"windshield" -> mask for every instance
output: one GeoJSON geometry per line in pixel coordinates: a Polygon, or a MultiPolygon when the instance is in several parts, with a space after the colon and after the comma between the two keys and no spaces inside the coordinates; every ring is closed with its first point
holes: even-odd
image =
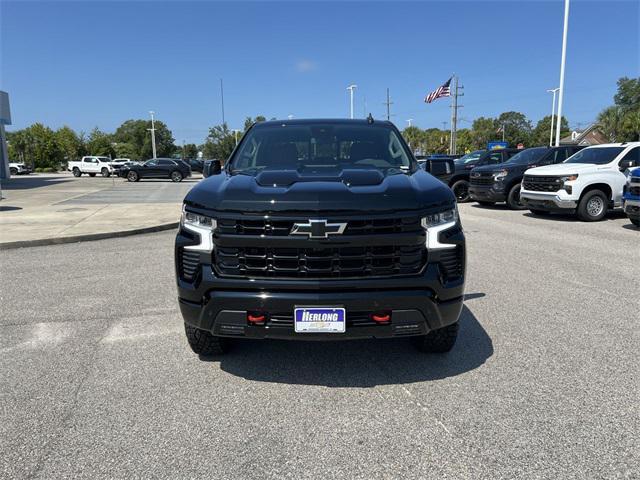
{"type": "Polygon", "coordinates": [[[465,155],[464,156],[460,158],[455,160],[456,163],[463,164],[472,163],[478,160],[484,152],[484,150],[478,150],[465,155]]]}
{"type": "Polygon", "coordinates": [[[363,124],[319,124],[298,125],[277,124],[253,128],[247,134],[231,161],[232,171],[236,173],[244,172],[254,174],[265,169],[291,170],[314,169],[374,168],[383,170],[388,173],[407,171],[411,165],[410,157],[395,131],[388,126],[363,124]]]}
{"type": "Polygon", "coordinates": [[[624,147],[596,147],[592,148],[586,148],[576,153],[563,163],[571,163],[594,164],[599,165],[606,164],[615,159],[615,157],[623,151],[624,147]]]}
{"type": "Polygon", "coordinates": [[[515,155],[505,163],[508,164],[529,164],[534,163],[540,160],[550,150],[546,147],[537,147],[535,148],[530,148],[522,151],[515,155]]]}

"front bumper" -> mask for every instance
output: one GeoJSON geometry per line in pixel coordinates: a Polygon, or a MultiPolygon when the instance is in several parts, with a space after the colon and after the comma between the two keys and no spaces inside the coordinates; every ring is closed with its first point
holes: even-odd
{"type": "Polygon", "coordinates": [[[470,184],[469,189],[469,193],[472,200],[480,201],[497,202],[502,202],[506,201],[506,195],[502,185],[492,184],[494,185],[482,186],[470,184]]]}
{"type": "Polygon", "coordinates": [[[549,211],[559,211],[566,212],[575,210],[577,206],[577,202],[571,199],[563,198],[559,192],[546,193],[532,192],[521,190],[520,195],[520,202],[528,208],[549,211]]]}
{"type": "Polygon", "coordinates": [[[185,323],[220,336],[263,339],[270,338],[306,340],[330,340],[364,338],[381,338],[423,335],[430,331],[456,323],[463,306],[465,270],[464,234],[459,230],[447,236],[447,240],[462,249],[462,275],[450,280],[444,278],[439,261],[438,251],[434,251],[420,275],[379,278],[309,279],[261,278],[234,278],[217,276],[211,264],[210,254],[201,254],[194,280],[189,282],[179,275],[179,249],[194,242],[179,231],[176,241],[176,273],[180,309],[185,323]],[[343,307],[346,311],[346,333],[294,333],[293,312],[295,308],[305,306],[343,307]],[[380,311],[391,312],[391,321],[387,324],[378,324],[369,318],[371,314],[380,311]],[[268,318],[262,325],[251,325],[247,320],[247,312],[261,312],[268,318]]]}

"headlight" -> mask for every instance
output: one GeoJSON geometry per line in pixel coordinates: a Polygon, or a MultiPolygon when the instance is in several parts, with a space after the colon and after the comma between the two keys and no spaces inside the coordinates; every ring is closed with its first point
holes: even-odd
{"type": "Polygon", "coordinates": [[[190,226],[202,228],[207,228],[211,230],[215,229],[218,226],[215,220],[209,217],[185,211],[183,207],[183,211],[181,219],[181,224],[186,227],[190,226]]]}
{"type": "Polygon", "coordinates": [[[571,174],[573,175],[564,176],[560,177],[560,180],[564,182],[577,180],[578,176],[578,174],[571,174]]]}
{"type": "Polygon", "coordinates": [[[443,231],[448,229],[456,225],[458,220],[458,216],[457,205],[455,208],[426,216],[422,220],[422,226],[425,230],[426,234],[426,247],[431,250],[454,248],[457,246],[453,244],[440,243],[439,238],[439,234],[443,231]]]}
{"type": "Polygon", "coordinates": [[[198,235],[200,240],[200,244],[184,246],[184,249],[194,251],[211,252],[213,249],[213,243],[212,234],[217,226],[216,220],[210,217],[186,211],[183,204],[183,209],[180,223],[183,228],[198,235]]]}
{"type": "Polygon", "coordinates": [[[499,181],[503,179],[508,175],[508,171],[507,170],[503,170],[493,174],[493,176],[494,180],[498,180],[499,181]]]}

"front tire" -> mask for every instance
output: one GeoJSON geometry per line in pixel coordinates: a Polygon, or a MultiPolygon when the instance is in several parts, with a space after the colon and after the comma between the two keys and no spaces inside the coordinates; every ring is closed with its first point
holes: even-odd
{"type": "Polygon", "coordinates": [[[459,329],[459,321],[446,327],[431,331],[426,335],[415,337],[414,342],[417,348],[422,351],[428,353],[444,353],[448,352],[452,349],[456,342],[459,329]]]}
{"type": "Polygon", "coordinates": [[[183,178],[183,176],[181,172],[177,171],[173,171],[170,175],[170,179],[174,182],[181,182],[183,178]]]}
{"type": "Polygon", "coordinates": [[[102,168],[101,171],[101,175],[104,177],[109,177],[111,175],[107,168],[102,168]]]}
{"type": "Polygon", "coordinates": [[[637,227],[640,227],[640,219],[631,219],[630,217],[630,221],[633,222],[631,223],[637,227]]]}
{"type": "Polygon", "coordinates": [[[139,175],[134,171],[129,171],[127,174],[127,180],[130,182],[135,182],[139,181],[139,175]]]}
{"type": "Polygon", "coordinates": [[[600,190],[592,190],[584,194],[579,203],[577,211],[579,218],[583,221],[592,222],[601,220],[606,216],[608,204],[608,199],[604,192],[600,190]]]}
{"type": "Polygon", "coordinates": [[[513,210],[523,210],[527,208],[521,203],[520,199],[520,195],[521,185],[516,183],[510,190],[508,194],[506,203],[509,208],[513,210]]]}
{"type": "Polygon", "coordinates": [[[221,337],[212,335],[210,332],[196,328],[185,323],[185,331],[188,342],[193,352],[199,355],[207,356],[222,355],[229,350],[229,343],[228,339],[221,337]]]}
{"type": "Polygon", "coordinates": [[[452,184],[451,189],[456,197],[458,203],[465,203],[470,200],[469,189],[469,182],[463,179],[455,182],[452,184]]]}
{"type": "Polygon", "coordinates": [[[12,167],[10,169],[10,174],[12,175],[16,175],[18,174],[18,170],[16,168],[12,167]]]}
{"type": "Polygon", "coordinates": [[[82,172],[78,169],[80,168],[74,167],[72,171],[75,178],[76,177],[80,177],[82,174],[82,172]]]}

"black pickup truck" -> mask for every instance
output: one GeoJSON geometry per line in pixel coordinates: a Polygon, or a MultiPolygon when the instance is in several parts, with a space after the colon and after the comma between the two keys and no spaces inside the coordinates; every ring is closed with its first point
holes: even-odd
{"type": "Polygon", "coordinates": [[[522,150],[504,163],[496,165],[487,165],[475,168],[470,172],[470,181],[469,192],[471,199],[483,205],[489,205],[499,202],[506,202],[510,209],[519,210],[527,208],[520,203],[520,188],[525,170],[538,166],[549,165],[564,162],[568,157],[585,147],[577,146],[561,146],[559,147],[536,147],[522,150]]]}
{"type": "Polygon", "coordinates": [[[454,193],[458,202],[462,203],[470,201],[469,189],[470,175],[471,170],[477,167],[489,165],[496,165],[505,162],[522,150],[507,148],[495,150],[479,150],[471,152],[454,161],[455,166],[455,170],[449,182],[449,184],[454,193]]]}
{"type": "Polygon", "coordinates": [[[369,120],[288,120],[257,123],[247,131],[223,168],[218,161],[204,165],[205,178],[187,194],[174,248],[179,304],[185,323],[187,340],[194,352],[204,355],[223,354],[234,338],[268,339],[328,340],[362,338],[413,337],[420,349],[431,352],[448,352],[454,345],[458,330],[458,320],[463,304],[465,273],[465,241],[453,193],[447,186],[419,167],[397,128],[391,122],[369,120]]]}

